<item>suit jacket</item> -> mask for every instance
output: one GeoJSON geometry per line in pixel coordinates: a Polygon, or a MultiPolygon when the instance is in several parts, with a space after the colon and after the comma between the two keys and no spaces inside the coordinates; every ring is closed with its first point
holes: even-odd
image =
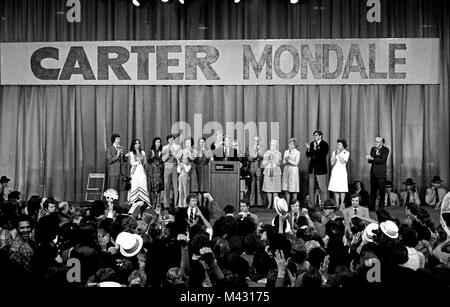
{"type": "MultiPolygon", "coordinates": [[[[389,196],[390,200],[390,206],[399,206],[400,204],[399,198],[396,192],[390,192],[389,196]]],[[[387,193],[388,195],[387,191],[384,196],[384,202],[385,206],[389,206],[389,204],[387,204],[387,193]]],[[[379,197],[377,197],[377,201],[379,204],[379,197]]]]}
{"type": "Polygon", "coordinates": [[[322,139],[316,149],[314,149],[314,142],[310,142],[310,148],[306,152],[306,156],[311,158],[309,164],[308,170],[309,174],[324,175],[328,174],[327,161],[327,156],[329,152],[329,147],[328,143],[323,140],[322,139]]]}
{"type": "Polygon", "coordinates": [[[111,176],[119,176],[120,174],[121,161],[120,160],[122,157],[125,161],[125,157],[123,155],[117,156],[117,152],[116,148],[112,145],[108,147],[107,151],[108,171],[108,175],[111,176]]]}
{"type": "MultiPolygon", "coordinates": [[[[184,233],[189,225],[188,224],[189,218],[188,214],[188,210],[189,206],[184,208],[180,208],[176,211],[175,216],[175,220],[177,231],[177,233],[184,233]]],[[[196,210],[200,210],[205,218],[209,221],[209,212],[207,208],[201,207],[197,207],[196,210]]],[[[197,216],[196,215],[194,222],[194,224],[190,226],[192,226],[198,224],[202,225],[201,217],[197,216]]]]}
{"type": "Polygon", "coordinates": [[[373,176],[379,178],[386,178],[386,174],[387,166],[386,167],[388,157],[389,155],[389,150],[386,146],[382,146],[378,152],[378,154],[376,147],[372,147],[370,153],[370,155],[375,159],[367,161],[371,164],[372,164],[371,171],[371,176],[373,176]]]}
{"type": "MultiPolygon", "coordinates": [[[[418,192],[417,188],[415,192],[410,192],[410,198],[409,202],[417,204],[418,206],[421,205],[421,201],[418,192]]],[[[408,193],[406,190],[404,190],[400,192],[401,205],[405,206],[406,204],[408,193]]]]}
{"type": "MultiPolygon", "coordinates": [[[[355,216],[354,210],[353,206],[349,206],[351,207],[346,208],[343,213],[346,226],[348,226],[350,222],[351,218],[355,216]]],[[[357,212],[356,216],[364,218],[370,218],[369,212],[368,208],[360,206],[358,207],[357,208],[357,212]]]]}
{"type": "Polygon", "coordinates": [[[214,161],[240,161],[237,150],[234,148],[230,148],[230,155],[227,157],[226,158],[225,152],[225,148],[223,147],[219,147],[215,149],[214,150],[213,154],[214,153],[213,157],[214,161]]]}

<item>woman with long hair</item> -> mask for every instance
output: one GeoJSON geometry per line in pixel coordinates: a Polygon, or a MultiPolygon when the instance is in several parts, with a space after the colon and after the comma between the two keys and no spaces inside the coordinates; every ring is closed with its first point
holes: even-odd
{"type": "Polygon", "coordinates": [[[161,202],[161,193],[164,189],[164,163],[162,160],[162,141],[160,137],[155,137],[152,142],[151,149],[148,156],[148,188],[151,194],[151,201],[153,205],[155,205],[161,202]]]}
{"type": "Polygon", "coordinates": [[[194,162],[197,175],[199,199],[201,200],[201,204],[203,203],[202,198],[202,194],[209,191],[209,162],[212,156],[211,151],[206,149],[206,139],[203,137],[199,139],[198,144],[197,150],[195,150],[195,158],[194,162]]]}
{"type": "Polygon", "coordinates": [[[140,200],[145,203],[150,204],[149,196],[147,188],[147,178],[144,166],[146,165],[146,157],[145,153],[142,149],[140,139],[134,139],[131,144],[130,151],[126,156],[129,157],[130,166],[131,188],[128,192],[128,204],[131,205],[140,200]]]}

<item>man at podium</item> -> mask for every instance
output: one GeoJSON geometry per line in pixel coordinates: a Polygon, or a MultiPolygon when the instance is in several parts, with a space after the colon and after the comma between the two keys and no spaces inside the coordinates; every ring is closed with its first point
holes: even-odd
{"type": "Polygon", "coordinates": [[[239,157],[238,154],[237,149],[233,148],[231,139],[229,136],[225,136],[224,139],[224,145],[216,148],[214,150],[213,160],[216,161],[239,161],[239,157]]]}

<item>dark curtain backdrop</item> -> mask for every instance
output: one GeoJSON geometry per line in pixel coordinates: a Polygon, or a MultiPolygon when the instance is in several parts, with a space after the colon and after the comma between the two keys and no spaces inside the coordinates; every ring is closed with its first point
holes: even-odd
{"type": "Polygon", "coordinates": [[[420,186],[425,187],[433,175],[441,175],[447,188],[450,181],[449,116],[450,2],[445,0],[382,0],[381,23],[367,23],[366,16],[366,0],[300,0],[298,5],[291,5],[288,0],[243,0],[237,5],[231,0],[186,0],[184,7],[174,0],[167,2],[142,0],[138,9],[130,1],[108,0],[82,0],[81,23],[67,23],[65,0],[1,0],[0,5],[0,42],[128,40],[229,39],[289,39],[340,38],[437,37],[441,39],[441,85],[231,86],[0,86],[0,173],[11,178],[15,188],[23,192],[25,197],[35,194],[54,195],[57,199],[82,200],[89,172],[106,172],[105,151],[112,133],[116,132],[122,135],[122,143],[128,147],[133,137],[142,138],[144,147],[148,149],[154,136],[166,137],[173,123],[183,121],[193,124],[194,113],[202,113],[203,121],[234,122],[280,122],[280,149],[285,150],[287,138],[297,137],[302,154],[301,161],[303,195],[307,184],[304,142],[310,140],[313,130],[321,129],[333,149],[338,138],[347,138],[351,155],[349,166],[350,180],[361,179],[368,187],[370,166],[364,159],[376,135],[384,136],[391,151],[388,163],[388,176],[399,189],[405,177],[413,177],[420,186]]]}

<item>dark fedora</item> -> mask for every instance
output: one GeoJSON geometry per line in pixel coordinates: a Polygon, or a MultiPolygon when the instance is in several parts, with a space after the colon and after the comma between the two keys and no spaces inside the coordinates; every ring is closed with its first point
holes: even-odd
{"type": "Polygon", "coordinates": [[[392,187],[393,186],[392,181],[386,181],[385,183],[385,187],[392,187]]]}
{"type": "Polygon", "coordinates": [[[403,184],[408,185],[415,185],[415,184],[412,178],[407,178],[405,182],[403,182],[403,184]]]}
{"type": "Polygon", "coordinates": [[[0,179],[0,184],[5,183],[10,181],[10,179],[5,176],[2,176],[0,179]]]}
{"type": "Polygon", "coordinates": [[[432,183],[441,183],[444,181],[438,176],[434,176],[432,180],[432,183]]]}

